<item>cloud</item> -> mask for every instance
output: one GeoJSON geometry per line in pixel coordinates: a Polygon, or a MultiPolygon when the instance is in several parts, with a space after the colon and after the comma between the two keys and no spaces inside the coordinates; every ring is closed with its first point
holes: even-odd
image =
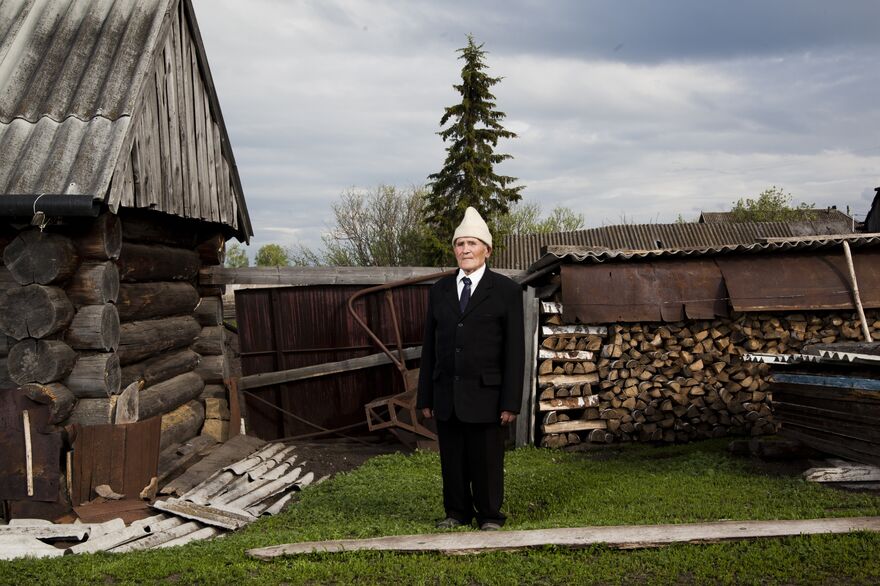
{"type": "Polygon", "coordinates": [[[832,4],[818,0],[718,3],[689,0],[573,1],[548,3],[526,0],[500,2],[353,0],[316,2],[193,0],[259,242],[274,240],[317,246],[332,220],[331,202],[348,187],[422,184],[443,165],[445,146],[436,134],[443,109],[459,100],[453,89],[461,66],[457,53],[469,31],[487,45],[490,73],[504,78],[494,89],[499,108],[507,113],[506,123],[520,138],[500,143],[498,150],[513,155],[498,171],[519,178],[527,200],[540,202],[546,211],[563,204],[585,214],[590,226],[619,221],[670,221],[706,210],[722,210],[740,197],[754,195],[775,183],[799,200],[850,208],[864,216],[880,178],[880,141],[870,129],[880,128],[880,41],[874,29],[880,15],[880,3],[866,0],[832,4]]]}

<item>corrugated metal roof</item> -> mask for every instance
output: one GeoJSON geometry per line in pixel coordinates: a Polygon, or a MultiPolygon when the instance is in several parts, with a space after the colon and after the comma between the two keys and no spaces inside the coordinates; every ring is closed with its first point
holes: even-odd
{"type": "Polygon", "coordinates": [[[672,248],[648,250],[613,250],[574,246],[548,246],[545,254],[527,270],[531,273],[557,263],[564,259],[573,262],[592,262],[597,263],[620,260],[659,258],[670,258],[699,257],[730,253],[785,252],[803,250],[817,250],[840,246],[845,240],[854,248],[880,245],[880,233],[869,234],[813,236],[814,237],[769,238],[765,241],[748,244],[739,244],[689,248],[672,248]]]}
{"type": "MultiPolygon", "coordinates": [[[[113,173],[128,154],[121,152],[133,134],[132,118],[140,116],[141,98],[178,14],[188,23],[199,69],[210,104],[210,114],[219,127],[222,154],[228,165],[241,224],[232,217],[195,215],[240,229],[246,239],[253,232],[241,190],[240,181],[190,0],[1,0],[0,11],[0,194],[70,193],[91,195],[104,200],[115,210],[115,204],[107,199],[113,173]]],[[[167,213],[177,213],[170,209],[158,209],[167,213]]]]}
{"type": "MultiPolygon", "coordinates": [[[[805,210],[805,215],[809,214],[810,220],[803,220],[804,223],[821,225],[830,223],[836,225],[851,226],[854,218],[835,208],[828,209],[817,209],[805,210]]],[[[722,212],[701,212],[699,223],[738,223],[732,211],[724,211],[722,212]]]]}
{"type": "Polygon", "coordinates": [[[749,222],[745,223],[696,223],[617,225],[567,232],[510,236],[505,239],[503,249],[496,258],[493,267],[509,269],[527,269],[541,257],[543,246],[564,246],[613,252],[660,250],[705,249],[715,247],[750,244],[765,238],[786,238],[801,236],[853,233],[849,222],[826,224],[819,222],[749,222]]]}
{"type": "Polygon", "coordinates": [[[161,23],[174,0],[4,0],[0,5],[0,30],[4,34],[0,43],[0,149],[6,163],[0,166],[0,193],[79,193],[104,197],[132,115],[141,83],[151,64],[161,23]]]}

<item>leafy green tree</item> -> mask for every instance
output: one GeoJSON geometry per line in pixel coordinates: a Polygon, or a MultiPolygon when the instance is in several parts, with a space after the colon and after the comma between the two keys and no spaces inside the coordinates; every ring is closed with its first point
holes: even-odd
{"type": "Polygon", "coordinates": [[[756,199],[748,198],[742,198],[735,202],[731,210],[732,220],[736,222],[763,222],[809,220],[815,219],[815,204],[802,203],[794,205],[792,201],[792,196],[774,185],[762,192],[756,199]]]}
{"type": "Polygon", "coordinates": [[[226,249],[225,266],[229,268],[243,268],[249,266],[249,259],[245,247],[238,243],[233,243],[226,249]]]}
{"type": "Polygon", "coordinates": [[[451,237],[467,206],[473,206],[484,216],[499,244],[504,235],[498,231],[500,218],[508,213],[510,205],[520,200],[523,186],[514,186],[516,178],[495,173],[495,166],[512,156],[494,152],[500,139],[515,138],[516,134],[504,128],[501,122],[507,114],[498,110],[491,90],[502,78],[488,76],[483,44],[477,45],[469,34],[467,46],[458,50],[465,63],[461,71],[461,83],[453,86],[461,96],[461,102],[446,108],[440,122],[442,129],[438,134],[449,144],[443,168],[439,172],[429,176],[431,190],[425,208],[429,236],[425,244],[426,260],[436,266],[450,264],[453,258],[451,250],[451,237]]]}
{"type": "Polygon", "coordinates": [[[585,222],[583,215],[576,213],[569,208],[561,206],[555,207],[549,216],[541,219],[542,211],[540,204],[534,203],[518,203],[512,205],[508,214],[500,217],[499,222],[500,232],[506,234],[532,234],[574,231],[583,229],[585,222]]]}
{"type": "Polygon", "coordinates": [[[264,245],[257,251],[255,258],[256,266],[261,267],[282,267],[290,265],[290,255],[287,249],[277,244],[272,243],[264,245]]]}

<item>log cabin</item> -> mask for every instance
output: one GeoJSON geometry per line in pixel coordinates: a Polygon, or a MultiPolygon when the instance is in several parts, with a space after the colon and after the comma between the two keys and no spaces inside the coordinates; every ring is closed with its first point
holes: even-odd
{"type": "Polygon", "coordinates": [[[36,403],[48,404],[51,429],[115,424],[116,404],[128,386],[139,384],[140,415],[126,407],[126,423],[158,416],[162,421],[160,448],[200,433],[205,419],[204,399],[225,398],[221,288],[199,283],[199,269],[222,264],[227,239],[248,242],[253,233],[236,164],[198,27],[190,0],[51,0],[36,3],[25,0],[6,0],[0,6],[0,285],[0,393],[24,393],[36,403]]]}

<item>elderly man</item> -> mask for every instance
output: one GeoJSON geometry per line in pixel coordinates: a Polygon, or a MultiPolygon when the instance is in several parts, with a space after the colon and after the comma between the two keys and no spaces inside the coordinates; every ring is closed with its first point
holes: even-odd
{"type": "Polygon", "coordinates": [[[438,529],[470,524],[474,517],[482,530],[497,530],[504,524],[505,516],[501,511],[503,492],[504,427],[514,421],[520,408],[524,365],[524,340],[521,287],[509,279],[490,270],[485,264],[492,252],[492,237],[486,223],[474,208],[469,207],[454,234],[452,242],[459,270],[456,275],[443,278],[431,288],[425,326],[417,405],[425,418],[436,417],[440,450],[445,518],[437,524],[438,529]]]}

